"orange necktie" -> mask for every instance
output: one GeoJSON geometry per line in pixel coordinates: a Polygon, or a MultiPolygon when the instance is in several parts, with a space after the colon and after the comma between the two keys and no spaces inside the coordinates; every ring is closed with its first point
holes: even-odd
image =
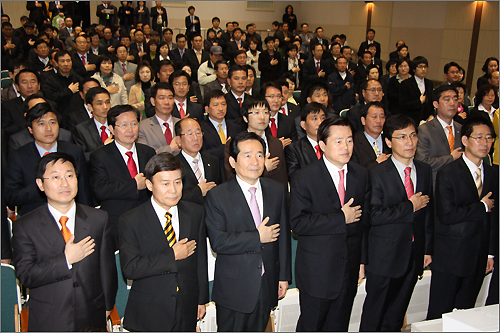
{"type": "Polygon", "coordinates": [[[71,232],[70,231],[66,225],[67,221],[68,221],[68,217],[64,216],[61,216],[59,220],[59,222],[61,225],[62,226],[61,231],[63,237],[66,243],[67,243],[71,236],[71,232]]]}
{"type": "Polygon", "coordinates": [[[450,153],[451,152],[454,150],[455,138],[453,134],[452,126],[448,126],[445,128],[447,128],[449,132],[448,135],[448,141],[450,149],[450,153]]]}

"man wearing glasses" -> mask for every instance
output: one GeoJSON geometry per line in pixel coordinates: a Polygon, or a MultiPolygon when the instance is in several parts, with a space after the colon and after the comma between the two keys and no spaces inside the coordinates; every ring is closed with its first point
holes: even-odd
{"type": "MultiPolygon", "coordinates": [[[[346,115],[347,119],[349,119],[353,125],[356,133],[364,131],[364,127],[361,120],[363,113],[364,104],[377,101],[377,102],[381,102],[384,95],[383,91],[382,86],[379,81],[373,79],[369,79],[371,80],[365,81],[361,84],[361,88],[364,101],[364,103],[354,107],[349,110],[346,115]]],[[[387,112],[386,117],[391,115],[387,112]]],[[[338,112],[341,110],[336,110],[334,111],[338,112]]]]}
{"type": "MultiPolygon", "coordinates": [[[[90,162],[92,178],[92,184],[95,196],[100,201],[101,209],[108,212],[114,238],[117,241],[117,226],[118,218],[124,213],[148,200],[150,196],[145,184],[144,168],[151,157],[155,155],[155,149],[136,142],[139,130],[139,112],[133,107],[129,105],[117,105],[109,110],[107,116],[108,127],[115,141],[95,150],[90,156],[90,162]]],[[[116,242],[115,249],[119,246],[116,242]]]]}
{"type": "Polygon", "coordinates": [[[170,75],[169,80],[170,85],[174,88],[174,107],[172,111],[172,115],[177,118],[182,119],[188,116],[194,118],[196,118],[199,122],[203,121],[203,109],[201,105],[193,102],[187,97],[190,89],[191,83],[191,77],[184,71],[180,70],[176,70],[170,75]]]}
{"type": "Polygon", "coordinates": [[[427,164],[414,159],[417,143],[416,125],[412,119],[404,115],[396,115],[387,119],[383,128],[383,133],[387,146],[392,149],[392,156],[385,161],[369,169],[372,189],[370,229],[368,235],[368,264],[365,265],[367,294],[364,303],[359,331],[400,331],[403,324],[404,318],[417,278],[423,274],[423,268],[432,263],[433,242],[432,169],[427,164]]]}

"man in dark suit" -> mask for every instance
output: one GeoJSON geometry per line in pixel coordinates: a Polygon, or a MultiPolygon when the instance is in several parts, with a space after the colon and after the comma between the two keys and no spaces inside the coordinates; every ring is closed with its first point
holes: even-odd
{"type": "Polygon", "coordinates": [[[190,6],[189,5],[188,10],[189,15],[185,17],[185,21],[186,31],[188,46],[190,48],[192,47],[191,42],[196,35],[200,35],[201,31],[201,28],[200,21],[199,17],[194,15],[195,11],[195,7],[194,6],[190,6]]]}
{"type": "Polygon", "coordinates": [[[74,38],[75,33],[74,32],[73,25],[73,21],[71,17],[66,16],[64,19],[65,26],[60,29],[59,32],[59,37],[61,41],[65,42],[67,38],[72,37],[70,38],[74,38]]]}
{"type": "Polygon", "coordinates": [[[16,275],[24,287],[29,288],[29,315],[28,326],[30,331],[73,331],[106,330],[106,318],[113,308],[118,284],[111,230],[107,215],[103,211],[75,203],[75,199],[78,189],[78,164],[71,155],[57,152],[41,157],[36,166],[36,184],[39,190],[44,192],[48,202],[34,211],[18,219],[13,227],[13,262],[16,269],[16,275]]]}
{"type": "Polygon", "coordinates": [[[36,165],[40,158],[49,153],[60,152],[70,154],[75,160],[78,166],[79,171],[78,194],[76,199],[78,203],[91,206],[93,205],[93,201],[88,173],[83,152],[78,146],[70,143],[58,140],[59,128],[58,122],[60,117],[57,112],[50,107],[47,103],[39,103],[30,109],[26,115],[26,120],[29,132],[34,136],[34,142],[29,143],[14,151],[9,156],[9,160],[5,182],[5,193],[8,204],[12,206],[18,206],[18,211],[21,216],[43,205],[45,201],[44,195],[38,191],[34,170],[36,165]]]}
{"type": "Polygon", "coordinates": [[[440,318],[443,313],[452,312],[454,308],[467,309],[474,307],[485,275],[493,269],[494,260],[498,260],[495,249],[498,235],[495,231],[498,227],[498,206],[493,204],[498,201],[498,172],[482,160],[487,156],[493,141],[494,131],[488,120],[477,117],[468,117],[462,126],[461,139],[464,150],[462,157],[446,165],[438,172],[436,186],[436,196],[437,218],[431,284],[427,320],[440,318]]]}
{"type": "Polygon", "coordinates": [[[235,58],[235,52],[239,50],[243,50],[247,51],[249,46],[247,42],[242,40],[241,38],[242,36],[242,32],[241,28],[237,28],[233,30],[233,40],[228,43],[227,46],[227,50],[226,52],[228,57],[233,58],[235,58]]]}
{"type": "Polygon", "coordinates": [[[200,87],[203,91],[203,96],[206,96],[210,91],[215,90],[221,90],[225,94],[229,92],[230,88],[228,81],[228,74],[229,68],[225,60],[218,60],[214,65],[215,75],[216,79],[200,87]]]}
{"type": "Polygon", "coordinates": [[[139,120],[140,116],[138,111],[130,105],[119,105],[110,109],[107,115],[108,127],[114,138],[114,142],[100,147],[90,154],[90,162],[94,194],[99,201],[102,209],[108,212],[113,234],[116,242],[118,237],[117,226],[119,216],[133,208],[149,200],[149,194],[146,189],[145,178],[143,173],[146,164],[155,153],[152,148],[135,142],[138,136],[139,120]]]}
{"type": "Polygon", "coordinates": [[[384,141],[382,135],[383,126],[385,122],[385,111],[382,103],[377,101],[367,103],[363,106],[362,111],[361,121],[364,127],[364,131],[356,133],[354,137],[354,148],[352,158],[351,160],[367,168],[383,162],[389,158],[391,150],[388,147],[384,141]]]}
{"type": "Polygon", "coordinates": [[[96,15],[99,19],[99,24],[108,27],[113,27],[117,26],[118,22],[118,12],[117,8],[113,5],[112,6],[111,1],[102,1],[102,4],[97,5],[96,14],[96,15]]]}
{"type": "Polygon", "coordinates": [[[185,59],[192,71],[191,77],[194,82],[198,82],[198,69],[202,63],[206,62],[206,61],[210,60],[210,53],[203,49],[203,38],[199,35],[193,37],[192,44],[192,49],[187,50],[185,59]]]}
{"type": "Polygon", "coordinates": [[[99,41],[100,45],[102,45],[107,50],[108,54],[112,54],[114,53],[116,48],[120,43],[117,39],[113,37],[112,31],[111,28],[107,27],[105,28],[104,29],[104,37],[99,41]]]}
{"type": "Polygon", "coordinates": [[[370,185],[367,170],[355,163],[349,162],[353,148],[353,128],[348,119],[337,117],[324,120],[318,128],[318,140],[323,156],[298,172],[292,181],[290,203],[290,224],[292,229],[299,237],[296,265],[297,286],[300,290],[300,315],[297,325],[297,331],[347,331],[352,307],[357,290],[357,285],[364,277],[364,266],[367,262],[366,240],[369,223],[369,213],[370,185]],[[331,193],[327,197],[323,193],[331,193]]]}
{"type": "Polygon", "coordinates": [[[228,80],[231,90],[226,94],[227,108],[226,120],[235,120],[238,124],[243,125],[243,122],[241,117],[242,113],[242,107],[245,100],[249,95],[245,94],[246,87],[247,81],[248,71],[245,67],[237,65],[233,65],[229,70],[228,75],[228,80]]]}
{"type": "Polygon", "coordinates": [[[183,187],[182,192],[183,200],[193,202],[204,206],[206,195],[212,188],[221,183],[219,162],[216,156],[205,153],[200,153],[203,143],[203,132],[197,120],[192,118],[185,118],[175,124],[176,132],[182,148],[178,156],[184,166],[183,187]]]}
{"type": "Polygon", "coordinates": [[[110,142],[111,134],[107,122],[107,114],[111,105],[109,92],[106,89],[99,86],[100,87],[91,88],[86,95],[86,105],[93,115],[92,118],[76,126],[73,132],[73,141],[84,150],[86,160],[89,161],[90,154],[102,145],[110,142]]]}
{"type": "Polygon", "coordinates": [[[343,56],[347,59],[347,69],[354,77],[356,76],[357,66],[352,60],[351,62],[353,52],[351,48],[351,47],[348,46],[346,45],[341,48],[341,52],[343,56]]]}
{"type": "Polygon", "coordinates": [[[343,56],[339,56],[336,61],[335,66],[337,70],[331,73],[328,77],[329,92],[332,97],[332,108],[338,112],[348,109],[356,104],[355,94],[356,96],[355,87],[355,81],[353,76],[347,69],[347,59],[343,56]]]}
{"type": "Polygon", "coordinates": [[[374,41],[375,34],[375,30],[373,29],[368,29],[367,31],[366,38],[367,40],[361,43],[359,48],[358,49],[358,56],[361,57],[364,51],[368,49],[369,45],[375,45],[376,49],[376,52],[375,57],[379,58],[380,60],[381,52],[381,47],[379,42],[374,41]]]}
{"type": "Polygon", "coordinates": [[[400,86],[399,99],[400,110],[406,115],[412,118],[418,125],[421,120],[431,120],[434,116],[433,98],[432,94],[433,88],[433,82],[425,77],[427,74],[428,64],[427,59],[421,56],[417,56],[411,63],[412,70],[414,71],[414,77],[403,81],[400,86]]]}
{"type": "Polygon", "coordinates": [[[89,52],[97,56],[99,56],[107,53],[108,52],[106,47],[102,44],[100,42],[99,36],[98,32],[92,30],[89,34],[90,40],[91,38],[91,43],[89,47],[89,52]]]}
{"type": "Polygon", "coordinates": [[[289,91],[290,87],[290,83],[285,79],[281,79],[275,82],[281,87],[282,97],[281,102],[281,106],[279,110],[279,112],[290,117],[291,118],[295,119],[300,118],[300,108],[299,106],[292,103],[288,102],[289,91]]]}
{"type": "Polygon", "coordinates": [[[458,95],[456,89],[449,85],[441,85],[435,89],[433,94],[434,100],[433,104],[437,111],[437,116],[432,120],[427,122],[419,127],[417,150],[415,158],[430,165],[433,171],[433,184],[435,184],[437,173],[441,167],[459,158],[463,152],[460,140],[461,125],[452,119],[457,113],[458,102],[457,97],[458,95]]]}
{"type": "Polygon", "coordinates": [[[100,87],[100,83],[94,78],[85,78],[80,82],[79,87],[79,93],[82,100],[81,104],[77,106],[73,106],[73,109],[66,114],[66,119],[63,119],[62,127],[63,127],[71,131],[79,124],[83,122],[88,121],[93,116],[91,111],[88,108],[85,102],[86,97],[86,93],[92,88],[96,87],[100,87]]]}
{"type": "Polygon", "coordinates": [[[88,46],[87,42],[87,38],[85,35],[81,35],[75,38],[75,48],[76,52],[71,55],[72,61],[72,68],[74,72],[83,78],[90,77],[96,72],[96,64],[99,57],[90,52],[88,46]]]}
{"type": "Polygon", "coordinates": [[[174,89],[174,107],[172,111],[172,115],[177,118],[182,119],[187,116],[197,119],[200,123],[204,119],[203,110],[201,104],[195,103],[190,100],[187,96],[192,83],[191,78],[186,72],[181,70],[177,70],[172,73],[169,78],[169,83],[174,89]]]}
{"type": "MultiPolygon", "coordinates": [[[[365,103],[373,102],[376,101],[381,102],[384,96],[383,89],[379,81],[372,79],[362,82],[361,89],[362,95],[365,103]]],[[[345,117],[350,120],[354,127],[356,133],[364,130],[363,124],[361,122],[362,110],[364,105],[360,104],[360,105],[355,106],[348,111],[345,117]]]]}
{"type": "MultiPolygon", "coordinates": [[[[367,50],[362,53],[362,55],[358,62],[355,79],[355,81],[358,88],[363,82],[367,80],[367,67],[373,64],[373,56],[371,52],[367,50]]],[[[357,88],[356,91],[360,91],[357,88]]]]}
{"type": "Polygon", "coordinates": [[[206,234],[202,206],[181,200],[183,184],[182,180],[183,166],[179,160],[169,153],[162,153],[153,157],[148,163],[145,170],[147,189],[152,192],[152,198],[119,218],[120,257],[124,278],[134,280],[125,311],[124,328],[135,331],[195,331],[197,319],[201,319],[205,313],[205,304],[209,302],[208,289],[206,234]]]}
{"type": "Polygon", "coordinates": [[[368,238],[368,263],[366,267],[366,287],[367,293],[364,303],[359,331],[400,331],[417,278],[423,274],[423,268],[432,263],[434,228],[433,222],[432,173],[430,166],[414,159],[417,140],[416,125],[412,119],[403,115],[396,115],[386,119],[383,132],[386,143],[392,150],[391,158],[369,169],[372,187],[370,228],[368,238]]]}
{"type": "Polygon", "coordinates": [[[322,82],[327,83],[327,79],[331,72],[330,66],[328,60],[322,59],[323,53],[323,47],[318,42],[317,44],[314,40],[310,43],[313,56],[309,59],[304,62],[303,67],[303,87],[307,87],[315,81],[318,80],[322,82]]]}
{"type": "Polygon", "coordinates": [[[150,13],[151,20],[152,26],[151,26],[153,30],[158,32],[161,36],[162,34],[162,27],[168,27],[168,19],[167,12],[165,8],[161,6],[161,1],[155,1],[156,6],[151,8],[150,13]]]}
{"type": "Polygon", "coordinates": [[[45,69],[50,67],[50,59],[49,55],[50,53],[50,49],[47,43],[44,39],[39,38],[35,42],[33,49],[36,56],[29,57],[29,67],[39,73],[43,72],[45,69]]]}
{"type": "Polygon", "coordinates": [[[300,117],[301,132],[305,132],[306,135],[297,141],[287,146],[284,151],[285,153],[288,177],[291,181],[293,175],[298,171],[321,157],[322,153],[319,147],[317,137],[317,131],[319,126],[324,119],[326,119],[325,112],[325,107],[319,103],[313,102],[307,104],[304,108],[300,117]]]}
{"type": "Polygon", "coordinates": [[[236,177],[214,188],[207,194],[206,211],[206,224],[211,246],[217,254],[212,300],[216,303],[216,311],[218,331],[264,331],[268,323],[271,308],[277,305],[278,298],[285,296],[291,276],[290,231],[286,214],[286,198],[284,188],[277,183],[261,177],[265,162],[265,144],[263,139],[255,133],[242,132],[232,139],[229,145],[230,164],[236,171],[236,177]]]}
{"type": "Polygon", "coordinates": [[[10,22],[2,22],[1,48],[1,70],[15,70],[11,67],[10,62],[15,59],[22,59],[24,56],[24,51],[21,39],[17,37],[12,36],[13,32],[12,26],[10,22]]]}
{"type": "Polygon", "coordinates": [[[35,23],[38,28],[42,27],[45,21],[49,19],[48,13],[48,9],[45,2],[40,2],[34,1],[36,2],[27,1],[26,6],[26,10],[30,11],[29,17],[29,21],[35,23]]]}
{"type": "Polygon", "coordinates": [[[201,122],[200,125],[203,132],[203,141],[202,152],[215,156],[219,159],[219,164],[221,172],[221,179],[225,179],[224,168],[224,149],[227,140],[233,137],[240,132],[242,129],[236,122],[225,119],[227,108],[227,103],[224,94],[221,90],[213,90],[205,95],[205,111],[208,115],[207,119],[201,122]]]}
{"type": "Polygon", "coordinates": [[[186,36],[183,34],[177,34],[176,36],[176,40],[177,48],[176,48],[169,52],[171,61],[178,67],[181,62],[186,61],[185,57],[187,53],[186,42],[186,36]]]}

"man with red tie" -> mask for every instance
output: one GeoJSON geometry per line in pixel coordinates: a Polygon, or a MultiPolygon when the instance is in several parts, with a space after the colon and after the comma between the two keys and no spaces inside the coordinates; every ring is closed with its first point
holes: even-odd
{"type": "Polygon", "coordinates": [[[319,103],[313,102],[307,104],[302,111],[300,126],[302,130],[307,134],[304,137],[289,145],[285,149],[285,155],[287,167],[288,177],[291,181],[293,175],[299,170],[305,167],[316,160],[321,158],[322,153],[318,143],[317,134],[318,127],[326,117],[325,114],[325,107],[319,103]]]}
{"type": "Polygon", "coordinates": [[[204,119],[203,114],[203,109],[201,104],[195,103],[191,101],[188,97],[189,90],[192,82],[191,78],[187,72],[181,70],[177,70],[172,73],[169,78],[169,84],[173,87],[174,91],[174,101],[175,103],[172,112],[173,116],[182,119],[187,116],[195,118],[200,122],[204,119]]]}
{"type": "Polygon", "coordinates": [[[226,95],[227,105],[227,109],[226,120],[230,120],[235,119],[239,125],[244,125],[241,117],[242,113],[241,110],[246,97],[249,96],[245,94],[246,86],[247,82],[248,70],[242,66],[238,65],[234,65],[229,69],[228,76],[228,81],[231,89],[226,95]]]}
{"type": "Polygon", "coordinates": [[[106,329],[106,317],[113,308],[117,289],[117,277],[111,228],[107,213],[75,202],[75,197],[78,191],[78,168],[75,159],[66,153],[54,152],[40,158],[34,170],[38,189],[47,195],[47,203],[18,219],[13,226],[13,263],[16,269],[16,276],[26,288],[30,288],[28,326],[30,331],[98,331],[106,329]]]}
{"type": "Polygon", "coordinates": [[[296,278],[297,286],[300,290],[300,314],[296,331],[348,331],[352,307],[357,290],[357,286],[364,276],[364,265],[367,261],[366,239],[369,222],[369,202],[371,193],[369,179],[367,170],[359,165],[350,161],[353,149],[353,126],[347,119],[339,117],[331,117],[324,120],[319,127],[317,133],[318,144],[324,156],[298,171],[292,180],[290,199],[290,227],[299,237],[296,259],[296,278]]]}
{"type": "Polygon", "coordinates": [[[385,161],[369,169],[372,191],[370,225],[367,242],[368,250],[368,263],[366,267],[366,293],[359,331],[400,331],[417,278],[423,274],[423,269],[432,262],[434,229],[433,221],[432,178],[432,168],[427,164],[414,159],[418,139],[414,120],[407,116],[400,114],[388,118],[384,124],[383,133],[387,146],[392,149],[392,156],[385,161]]]}
{"type": "Polygon", "coordinates": [[[176,137],[174,126],[180,119],[171,115],[174,107],[174,90],[167,82],[161,82],[151,87],[151,103],[155,109],[155,115],[140,122],[139,127],[138,142],[148,146],[156,150],[156,153],[167,152],[177,155],[180,150],[180,143],[176,137]]]}
{"type": "Polygon", "coordinates": [[[93,188],[96,198],[100,201],[101,209],[108,212],[115,240],[117,240],[117,224],[119,216],[148,200],[150,195],[146,189],[145,178],[143,172],[146,164],[155,154],[155,150],[145,145],[136,142],[138,135],[140,114],[135,108],[129,105],[117,105],[109,110],[107,115],[108,127],[114,138],[114,142],[100,147],[90,154],[90,162],[93,188]]]}

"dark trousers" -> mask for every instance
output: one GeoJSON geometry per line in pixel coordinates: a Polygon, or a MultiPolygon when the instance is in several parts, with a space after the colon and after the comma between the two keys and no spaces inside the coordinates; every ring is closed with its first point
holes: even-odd
{"type": "Polygon", "coordinates": [[[371,273],[367,269],[366,276],[366,297],[364,302],[359,331],[400,331],[403,324],[405,314],[409,304],[417,278],[415,263],[412,256],[406,273],[402,276],[398,278],[392,278],[378,275],[371,273]]]}
{"type": "Polygon", "coordinates": [[[303,292],[299,293],[300,307],[300,316],[297,325],[296,332],[318,332],[322,331],[329,332],[347,332],[353,304],[357,289],[357,277],[353,277],[349,280],[348,268],[346,263],[345,272],[341,290],[339,295],[335,300],[317,298],[310,296],[303,292]]]}
{"type": "Polygon", "coordinates": [[[452,312],[454,308],[461,309],[466,309],[473,308],[482,285],[486,269],[486,260],[478,260],[476,267],[472,269],[472,274],[467,277],[461,277],[434,270],[432,272],[427,320],[441,318],[443,313],[447,313],[452,312]]]}
{"type": "MultiPolygon", "coordinates": [[[[265,273],[261,278],[261,286],[255,309],[250,313],[244,313],[227,308],[216,303],[216,310],[217,332],[263,332],[268,324],[270,315],[271,307],[269,300],[269,294],[265,273]]],[[[240,301],[245,302],[245,299],[240,301]]]]}

